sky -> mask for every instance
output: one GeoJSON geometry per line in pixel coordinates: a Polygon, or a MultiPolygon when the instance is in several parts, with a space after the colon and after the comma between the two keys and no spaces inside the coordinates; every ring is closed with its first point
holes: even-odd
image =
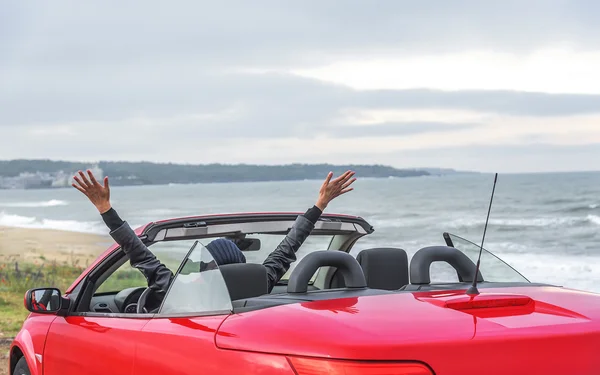
{"type": "Polygon", "coordinates": [[[116,160],[194,163],[380,163],[402,168],[437,167],[504,173],[600,170],[600,26],[600,2],[572,0],[485,1],[323,0],[285,1],[276,0],[170,1],[0,1],[0,159],[27,158],[87,161],[116,160]]]}

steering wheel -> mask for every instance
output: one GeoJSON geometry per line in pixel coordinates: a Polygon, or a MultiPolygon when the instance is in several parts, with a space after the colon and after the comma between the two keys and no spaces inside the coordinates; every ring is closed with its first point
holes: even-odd
{"type": "Polygon", "coordinates": [[[140,314],[144,313],[148,313],[148,311],[145,306],[149,295],[155,292],[155,289],[148,287],[143,291],[138,300],[137,304],[136,313],[140,314]]]}

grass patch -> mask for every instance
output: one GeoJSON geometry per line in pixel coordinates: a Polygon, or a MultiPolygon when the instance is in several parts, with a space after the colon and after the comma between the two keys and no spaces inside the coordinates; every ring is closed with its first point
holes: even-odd
{"type": "Polygon", "coordinates": [[[76,262],[65,262],[61,264],[56,262],[42,262],[30,264],[25,264],[12,260],[0,264],[0,337],[7,337],[14,336],[20,329],[23,321],[29,313],[25,308],[23,302],[24,295],[28,289],[39,287],[55,287],[64,292],[79,275],[85,269],[76,262]]]}
{"type": "MultiPolygon", "coordinates": [[[[48,287],[58,288],[63,293],[84,270],[84,267],[79,264],[79,260],[66,261],[62,263],[45,261],[41,259],[32,263],[22,263],[10,258],[8,262],[0,263],[0,337],[12,337],[19,331],[25,318],[30,314],[25,308],[23,301],[26,291],[33,288],[48,287]]],[[[95,293],[117,292],[130,287],[147,286],[147,281],[141,272],[130,266],[128,262],[111,275],[98,289],[95,293]]]]}
{"type": "Polygon", "coordinates": [[[19,296],[14,294],[4,292],[0,292],[0,300],[2,303],[0,306],[0,331],[4,335],[0,337],[14,337],[21,327],[23,321],[26,317],[28,313],[23,304],[23,296],[19,296]]]}
{"type": "Polygon", "coordinates": [[[116,271],[99,286],[95,292],[96,293],[118,292],[127,288],[134,287],[147,286],[147,282],[144,276],[139,270],[129,267],[129,264],[127,264],[116,271]]]}

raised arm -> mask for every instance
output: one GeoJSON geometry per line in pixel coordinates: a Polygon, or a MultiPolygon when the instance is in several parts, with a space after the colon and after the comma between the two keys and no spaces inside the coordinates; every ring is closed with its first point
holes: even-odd
{"type": "Polygon", "coordinates": [[[123,221],[112,207],[110,201],[110,189],[108,177],[104,177],[104,185],[98,183],[92,172],[88,170],[86,175],[81,171],[78,172],[79,176],[75,175],[73,179],[77,182],[71,185],[84,194],[97,209],[101,215],[104,222],[110,230],[110,235],[129,257],[131,265],[141,271],[147,279],[148,286],[158,290],[167,291],[173,276],[172,272],[163,264],[162,264],[139,238],[128,224],[127,222],[123,221]]]}
{"type": "Polygon", "coordinates": [[[332,181],[333,173],[330,172],[320,188],[319,195],[316,204],[302,215],[297,218],[291,229],[286,236],[278,246],[266,259],[263,264],[267,269],[269,293],[272,289],[288,270],[290,266],[297,259],[295,254],[312,231],[316,223],[327,206],[332,200],[341,195],[353,190],[350,186],[357,178],[354,178],[355,172],[348,171],[332,181]]]}

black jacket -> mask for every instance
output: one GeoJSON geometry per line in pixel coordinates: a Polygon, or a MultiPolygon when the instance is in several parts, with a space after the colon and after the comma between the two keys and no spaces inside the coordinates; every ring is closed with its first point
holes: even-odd
{"type": "MultiPolygon", "coordinates": [[[[174,276],[172,272],[164,265],[157,258],[139,238],[127,223],[120,218],[113,208],[102,215],[105,222],[111,230],[110,235],[129,257],[131,265],[141,271],[146,278],[150,288],[166,292],[174,276]]],[[[285,273],[289,270],[290,264],[297,260],[295,254],[312,231],[318,219],[322,213],[315,205],[304,214],[298,217],[287,235],[272,253],[271,252],[263,263],[267,270],[269,293],[285,273]]]]}

